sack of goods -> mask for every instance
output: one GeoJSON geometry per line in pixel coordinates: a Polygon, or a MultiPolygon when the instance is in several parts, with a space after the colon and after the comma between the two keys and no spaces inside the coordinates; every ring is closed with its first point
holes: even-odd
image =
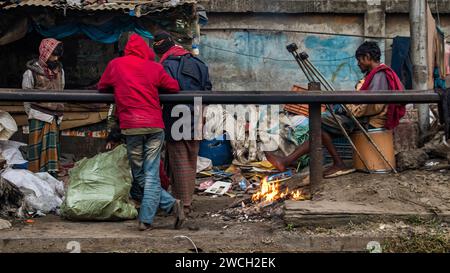
{"type": "Polygon", "coordinates": [[[129,193],[131,186],[132,177],[127,157],[127,152],[124,145],[120,145],[115,149],[109,152],[103,153],[89,159],[85,158],[76,163],[75,167],[69,171],[69,176],[70,182],[64,202],[61,208],[61,216],[67,219],[74,220],[122,220],[133,219],[137,217],[138,213],[134,206],[129,200],[129,193]]]}

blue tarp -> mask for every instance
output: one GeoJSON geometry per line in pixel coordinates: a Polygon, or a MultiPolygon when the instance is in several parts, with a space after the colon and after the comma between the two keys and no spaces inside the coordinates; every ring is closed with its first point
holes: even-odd
{"type": "Polygon", "coordinates": [[[123,32],[133,31],[146,38],[153,39],[152,34],[136,23],[133,18],[125,17],[114,17],[114,18],[101,25],[91,25],[75,21],[70,21],[54,26],[47,28],[41,26],[35,22],[32,23],[32,28],[45,37],[51,37],[56,39],[60,39],[77,34],[84,34],[94,41],[102,43],[116,43],[123,32]]]}

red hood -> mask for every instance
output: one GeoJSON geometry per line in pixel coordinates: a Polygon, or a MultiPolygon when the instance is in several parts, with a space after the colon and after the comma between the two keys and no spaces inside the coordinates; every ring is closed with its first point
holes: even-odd
{"type": "Polygon", "coordinates": [[[131,55],[136,56],[145,60],[149,60],[154,61],[155,57],[155,54],[153,50],[147,45],[142,37],[136,34],[132,34],[129,39],[125,48],[125,55],[131,55]]]}

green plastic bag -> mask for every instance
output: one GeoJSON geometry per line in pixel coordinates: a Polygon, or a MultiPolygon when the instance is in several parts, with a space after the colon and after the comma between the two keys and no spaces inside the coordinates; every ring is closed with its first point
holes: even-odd
{"type": "Polygon", "coordinates": [[[61,207],[61,216],[71,220],[120,220],[133,219],[137,217],[138,213],[133,204],[129,203],[129,194],[132,178],[125,145],[120,145],[112,151],[96,155],[95,157],[89,159],[85,158],[76,163],[75,167],[69,171],[70,183],[65,199],[61,207]]]}

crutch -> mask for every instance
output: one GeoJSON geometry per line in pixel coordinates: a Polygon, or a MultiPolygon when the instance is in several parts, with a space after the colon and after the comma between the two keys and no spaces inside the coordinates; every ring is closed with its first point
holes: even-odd
{"type": "MultiPolygon", "coordinates": [[[[327,87],[320,79],[317,75],[314,70],[309,67],[302,61],[303,59],[298,55],[297,50],[297,46],[294,44],[292,44],[287,47],[288,51],[292,54],[302,70],[306,76],[309,82],[314,82],[314,77],[319,80],[319,81],[326,89],[327,87]]],[[[338,125],[341,131],[345,137],[349,142],[355,151],[369,173],[372,173],[367,163],[361,155],[340,121],[335,114],[330,104],[326,104],[326,107],[331,114],[333,118],[338,125]]]]}

